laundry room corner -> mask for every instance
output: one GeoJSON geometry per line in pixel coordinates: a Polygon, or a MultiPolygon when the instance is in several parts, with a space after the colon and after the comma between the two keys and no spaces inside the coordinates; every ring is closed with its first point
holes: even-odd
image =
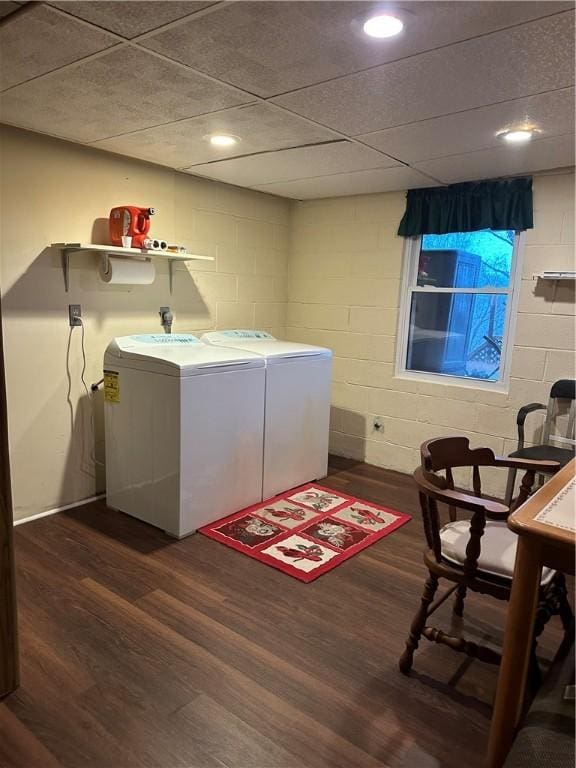
{"type": "Polygon", "coordinates": [[[576,0],[82,0],[0,0],[0,768],[574,768],[576,717],[574,674],[576,539],[576,267],[575,86],[576,0]]]}
{"type": "Polygon", "coordinates": [[[158,309],[168,305],[174,317],[173,331],[197,334],[225,327],[261,328],[282,339],[285,332],[289,200],[198,178],[163,167],[5,126],[0,130],[1,174],[1,279],[11,462],[15,522],[86,500],[105,491],[102,392],[91,393],[90,384],[101,380],[104,351],[111,338],[131,333],[163,333],[158,309]],[[213,259],[175,263],[171,290],[168,264],[158,258],[152,285],[106,285],[98,275],[100,254],[76,252],[69,260],[69,293],[65,292],[61,252],[49,244],[63,242],[106,243],[109,209],[127,203],[155,206],[152,235],[182,245],[191,253],[213,259]],[[83,327],[69,327],[68,304],[80,304],[83,327]]]}

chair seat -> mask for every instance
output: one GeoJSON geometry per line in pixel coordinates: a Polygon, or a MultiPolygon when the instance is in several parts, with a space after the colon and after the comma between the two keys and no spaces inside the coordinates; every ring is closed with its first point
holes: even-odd
{"type": "Polygon", "coordinates": [[[544,460],[557,461],[563,466],[569,462],[575,456],[575,451],[571,449],[565,449],[550,445],[538,445],[530,447],[523,448],[509,454],[510,457],[537,460],[544,460]]]}
{"type": "MultiPolygon", "coordinates": [[[[481,551],[478,561],[478,571],[488,575],[511,580],[513,575],[516,555],[517,535],[510,530],[504,521],[486,521],[484,533],[481,539],[481,551]]],[[[470,520],[459,520],[447,524],[440,531],[442,558],[454,565],[463,567],[466,555],[466,548],[470,539],[470,520]]],[[[542,573],[541,584],[546,585],[552,578],[555,572],[548,568],[543,568],[542,573]]]]}

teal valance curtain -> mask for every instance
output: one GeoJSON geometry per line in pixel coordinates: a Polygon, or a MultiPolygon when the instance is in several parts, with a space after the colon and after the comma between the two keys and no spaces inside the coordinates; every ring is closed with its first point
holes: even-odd
{"type": "Polygon", "coordinates": [[[425,234],[443,234],[451,232],[466,232],[486,229],[503,230],[525,230],[533,227],[532,177],[525,177],[506,180],[493,180],[461,183],[442,187],[414,189],[408,191],[406,209],[397,233],[402,236],[415,236],[425,234]]]}

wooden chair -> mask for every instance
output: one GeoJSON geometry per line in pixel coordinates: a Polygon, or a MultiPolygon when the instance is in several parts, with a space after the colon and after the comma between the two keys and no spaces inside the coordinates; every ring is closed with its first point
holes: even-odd
{"type": "MultiPolygon", "coordinates": [[[[558,462],[561,467],[568,463],[575,456],[576,450],[575,430],[576,412],[576,380],[563,379],[555,382],[551,388],[548,404],[531,403],[520,408],[517,415],[518,441],[516,450],[510,454],[508,458],[520,458],[539,461],[550,460],[558,462]],[[525,447],[525,422],[528,415],[539,410],[547,411],[543,428],[541,444],[525,447]],[[557,424],[561,401],[570,404],[568,410],[568,417],[564,435],[557,434],[559,425],[557,424]]],[[[505,500],[506,504],[510,504],[513,496],[516,476],[516,468],[509,468],[505,500]]]]}
{"type": "MultiPolygon", "coordinates": [[[[427,548],[424,553],[424,561],[429,571],[420,606],[413,620],[405,650],[399,661],[400,670],[407,675],[412,667],[414,653],[422,637],[490,663],[499,664],[501,655],[492,649],[446,633],[427,624],[427,620],[442,603],[455,592],[454,613],[462,617],[467,590],[490,595],[501,600],[509,600],[516,550],[516,535],[507,527],[506,519],[510,512],[528,498],[537,473],[554,473],[559,467],[558,462],[525,460],[516,458],[499,458],[488,448],[470,449],[468,439],[464,437],[430,439],[421,446],[422,466],[415,470],[414,477],[418,486],[427,548]],[[525,472],[517,501],[510,506],[482,496],[480,467],[512,468],[525,472]],[[455,490],[452,470],[457,467],[472,467],[473,493],[455,490]],[[433,602],[441,577],[454,583],[442,597],[433,602]],[[441,527],[438,502],[448,506],[450,522],[441,527]],[[466,520],[457,520],[457,509],[471,513],[466,520]]],[[[573,616],[567,597],[564,575],[544,568],[542,576],[535,631],[535,639],[542,632],[550,616],[559,614],[566,632],[572,626],[573,616]]]]}

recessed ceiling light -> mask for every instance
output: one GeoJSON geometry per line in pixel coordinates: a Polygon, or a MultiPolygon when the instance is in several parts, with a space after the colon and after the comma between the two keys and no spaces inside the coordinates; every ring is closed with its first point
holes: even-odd
{"type": "Polygon", "coordinates": [[[241,140],[237,137],[232,135],[218,134],[206,137],[210,144],[214,146],[223,147],[228,147],[236,144],[241,140]]]}
{"type": "Polygon", "coordinates": [[[514,144],[519,144],[528,142],[532,139],[534,132],[533,130],[521,129],[523,130],[513,130],[507,131],[502,134],[501,133],[502,137],[506,142],[514,144]]]}
{"type": "Polygon", "coordinates": [[[371,37],[380,39],[392,37],[397,35],[404,29],[404,23],[398,18],[394,16],[386,14],[381,14],[368,19],[363,26],[363,30],[365,34],[371,37]]]}

